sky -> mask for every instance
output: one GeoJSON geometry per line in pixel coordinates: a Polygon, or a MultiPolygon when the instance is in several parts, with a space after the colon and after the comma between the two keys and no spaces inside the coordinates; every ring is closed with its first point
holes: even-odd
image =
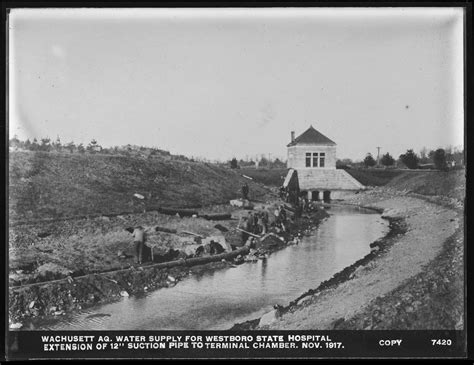
{"type": "Polygon", "coordinates": [[[464,13],[462,8],[323,8],[245,9],[97,9],[12,9],[9,15],[9,135],[23,140],[46,137],[87,144],[94,138],[104,147],[130,144],[160,148],[176,154],[219,160],[260,156],[286,158],[286,146],[290,141],[290,132],[303,133],[310,125],[337,143],[337,158],[363,159],[366,153],[388,152],[397,157],[408,149],[433,148],[464,145],[463,66],[464,13]]]}

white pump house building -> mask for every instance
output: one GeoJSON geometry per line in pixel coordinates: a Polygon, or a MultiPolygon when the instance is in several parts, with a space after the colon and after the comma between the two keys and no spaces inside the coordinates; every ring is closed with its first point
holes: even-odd
{"type": "Polygon", "coordinates": [[[296,138],[293,130],[291,133],[291,142],[287,145],[288,155],[288,166],[289,170],[283,187],[286,187],[294,175],[297,175],[300,195],[307,194],[308,200],[320,200],[341,199],[345,192],[352,192],[366,188],[344,170],[336,169],[336,143],[310,126],[306,131],[296,138]]]}

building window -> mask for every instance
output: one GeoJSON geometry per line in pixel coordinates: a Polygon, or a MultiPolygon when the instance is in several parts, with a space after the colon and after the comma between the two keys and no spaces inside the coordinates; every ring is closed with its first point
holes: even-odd
{"type": "Polygon", "coordinates": [[[320,153],[319,166],[320,167],[324,167],[325,165],[325,153],[320,153]]]}
{"type": "Polygon", "coordinates": [[[306,167],[311,167],[311,153],[306,153],[306,167]]]}
{"type": "Polygon", "coordinates": [[[318,153],[313,153],[313,162],[312,166],[314,167],[318,167],[318,153]]]}

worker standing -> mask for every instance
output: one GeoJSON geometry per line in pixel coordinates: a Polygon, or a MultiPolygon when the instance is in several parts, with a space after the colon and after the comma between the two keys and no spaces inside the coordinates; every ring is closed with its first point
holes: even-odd
{"type": "Polygon", "coordinates": [[[247,232],[250,232],[248,231],[249,225],[249,217],[240,217],[239,223],[238,223],[237,227],[239,227],[242,231],[242,242],[245,243],[250,236],[249,235],[247,232]]]}
{"type": "Polygon", "coordinates": [[[137,265],[138,264],[142,264],[143,252],[143,250],[146,238],[145,235],[145,231],[143,227],[142,226],[138,226],[133,230],[132,234],[134,241],[134,248],[136,260],[137,265]]]}

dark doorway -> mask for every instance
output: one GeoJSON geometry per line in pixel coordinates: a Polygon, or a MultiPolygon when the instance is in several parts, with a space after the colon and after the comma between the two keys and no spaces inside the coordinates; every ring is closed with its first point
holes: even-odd
{"type": "Polygon", "coordinates": [[[331,198],[330,200],[330,191],[324,191],[323,196],[324,203],[325,202],[330,202],[331,198]]]}
{"type": "Polygon", "coordinates": [[[312,201],[319,201],[319,191],[313,191],[312,194],[312,201]]]}

